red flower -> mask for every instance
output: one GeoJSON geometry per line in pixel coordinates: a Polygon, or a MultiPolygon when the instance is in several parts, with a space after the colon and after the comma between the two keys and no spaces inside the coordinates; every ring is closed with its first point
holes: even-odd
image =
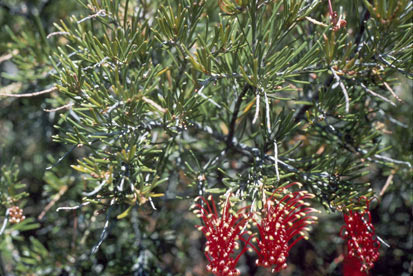
{"type": "Polygon", "coordinates": [[[260,236],[258,240],[258,249],[254,248],[260,257],[255,263],[259,266],[263,266],[268,268],[272,268],[272,273],[277,272],[287,267],[286,260],[290,250],[297,242],[303,238],[307,238],[305,232],[310,230],[306,227],[316,222],[317,217],[308,215],[310,213],[319,211],[308,207],[309,203],[303,201],[314,197],[315,196],[305,191],[299,191],[287,194],[279,200],[274,199],[274,195],[294,185],[302,186],[296,182],[275,190],[270,198],[265,203],[262,214],[261,222],[257,224],[260,236]],[[289,242],[294,238],[293,242],[289,242]]]}
{"type": "MultiPolygon", "coordinates": [[[[352,257],[358,260],[360,264],[359,266],[359,271],[366,272],[372,268],[379,257],[379,250],[380,244],[375,236],[375,230],[371,220],[371,215],[368,209],[369,207],[369,203],[367,200],[365,210],[361,212],[355,212],[350,210],[347,214],[344,214],[344,218],[346,225],[341,228],[340,236],[347,241],[348,257],[352,257]]],[[[344,272],[344,276],[355,275],[353,274],[344,272]]]]}
{"type": "Polygon", "coordinates": [[[239,248],[238,240],[241,240],[248,244],[251,237],[246,241],[241,236],[247,232],[240,232],[244,229],[249,218],[249,214],[245,212],[247,206],[241,209],[236,213],[230,212],[231,206],[228,196],[226,201],[220,218],[218,214],[215,203],[211,195],[208,199],[212,202],[211,206],[203,197],[199,197],[196,199],[201,199],[206,205],[206,209],[199,204],[195,204],[193,207],[197,208],[194,212],[197,216],[201,217],[205,225],[196,227],[203,232],[207,240],[205,250],[205,254],[210,263],[207,266],[207,270],[213,274],[222,276],[227,275],[240,275],[240,271],[235,268],[242,254],[246,252],[247,246],[242,250],[235,259],[232,256],[235,250],[239,248]],[[212,204],[213,211],[211,208],[212,204]]]}
{"type": "Polygon", "coordinates": [[[361,271],[362,264],[358,258],[346,254],[344,257],[343,266],[343,275],[346,276],[368,276],[368,273],[364,271],[361,271]]]}

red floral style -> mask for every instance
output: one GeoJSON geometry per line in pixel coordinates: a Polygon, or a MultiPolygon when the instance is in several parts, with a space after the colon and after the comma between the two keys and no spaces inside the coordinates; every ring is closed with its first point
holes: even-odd
{"type": "Polygon", "coordinates": [[[279,200],[274,199],[275,194],[285,190],[294,185],[302,186],[295,182],[283,187],[276,189],[270,198],[266,202],[262,211],[261,222],[257,224],[260,236],[258,243],[258,249],[254,247],[259,256],[256,265],[271,268],[273,273],[287,268],[286,260],[290,250],[297,242],[303,238],[307,238],[306,233],[309,229],[306,227],[316,222],[317,217],[308,215],[310,213],[319,211],[308,207],[309,203],[303,201],[314,197],[315,196],[305,191],[298,191],[287,194],[279,200]],[[294,240],[290,243],[293,238],[294,240]]]}
{"type": "Polygon", "coordinates": [[[333,10],[331,2],[331,0],[328,0],[329,8],[329,12],[332,24],[333,24],[333,31],[337,31],[341,29],[341,28],[345,28],[347,24],[347,22],[346,20],[341,17],[343,16],[338,17],[337,12],[333,10]]]}
{"type": "Polygon", "coordinates": [[[206,209],[199,204],[196,204],[192,207],[195,207],[194,213],[201,217],[205,225],[196,227],[203,232],[207,240],[205,250],[205,254],[210,263],[206,266],[208,271],[220,276],[231,276],[240,275],[240,271],[235,268],[242,254],[246,252],[247,246],[242,250],[235,259],[232,256],[235,250],[239,248],[238,240],[241,240],[248,244],[251,237],[246,241],[241,236],[247,232],[242,232],[246,225],[250,216],[245,211],[247,207],[240,209],[236,214],[231,211],[231,204],[228,197],[223,208],[221,216],[219,216],[212,195],[208,199],[212,202],[211,206],[203,197],[199,197],[195,200],[201,199],[206,204],[206,209]]]}
{"type": "MultiPolygon", "coordinates": [[[[369,209],[369,202],[367,201],[365,210],[361,212],[350,211],[346,214],[344,214],[345,226],[343,226],[340,232],[340,236],[347,241],[347,246],[348,252],[346,257],[351,259],[353,264],[355,263],[355,259],[357,259],[359,263],[358,267],[359,271],[366,272],[372,268],[379,257],[379,252],[380,244],[375,236],[375,230],[373,225],[371,222],[371,215],[369,209]]],[[[344,276],[357,275],[349,272],[348,273],[344,272],[344,276]]],[[[348,268],[347,271],[351,271],[348,268]]]]}

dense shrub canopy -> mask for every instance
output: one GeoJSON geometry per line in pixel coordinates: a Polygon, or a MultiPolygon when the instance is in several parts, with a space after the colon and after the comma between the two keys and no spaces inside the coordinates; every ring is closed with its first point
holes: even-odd
{"type": "MultiPolygon", "coordinates": [[[[379,259],[371,269],[374,275],[407,275],[412,272],[407,253],[411,248],[411,196],[413,148],[412,92],[413,66],[412,3],[407,0],[350,1],[306,0],[221,0],[131,1],[127,0],[31,1],[0,0],[0,224],[0,275],[206,275],[207,259],[203,254],[206,239],[194,226],[202,222],[188,210],[197,197],[213,196],[223,211],[224,218],[202,219],[209,229],[228,218],[229,199],[243,207],[241,214],[260,226],[258,215],[278,211],[267,198],[277,199],[276,189],[299,181],[301,185],[292,186],[290,205],[299,204],[300,195],[311,200],[312,207],[322,211],[307,238],[289,249],[287,275],[341,275],[345,244],[338,236],[347,212],[368,214],[381,245],[379,259]],[[366,209],[366,201],[370,203],[371,214],[366,209]]],[[[255,265],[255,252],[244,252],[237,265],[242,275],[265,275],[266,270],[255,265]]],[[[285,213],[297,215],[299,209],[291,211],[287,202],[285,213]]],[[[239,244],[253,247],[254,238],[239,244]]],[[[295,222],[291,216],[284,216],[285,221],[295,222]]]]}

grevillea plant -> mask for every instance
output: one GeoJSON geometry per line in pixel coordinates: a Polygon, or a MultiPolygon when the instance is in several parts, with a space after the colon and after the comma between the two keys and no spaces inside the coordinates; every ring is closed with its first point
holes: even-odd
{"type": "MultiPolygon", "coordinates": [[[[342,268],[330,260],[340,253],[335,243],[340,228],[333,219],[335,210],[354,210],[355,199],[363,196],[370,199],[380,190],[381,203],[376,229],[393,247],[381,251],[380,262],[374,264],[374,272],[384,275],[409,274],[409,226],[406,222],[413,204],[408,198],[412,174],[411,154],[413,141],[412,99],[413,71],[412,0],[35,0],[0,0],[0,275],[184,275],[199,272],[200,260],[204,259],[210,271],[218,275],[251,274],[257,270],[281,271],[301,244],[302,254],[311,258],[295,263],[293,273],[299,275],[337,275],[342,268]],[[307,229],[315,220],[310,207],[324,209],[323,228],[310,237],[314,249],[304,245],[307,229]],[[197,200],[199,220],[182,212],[197,196],[212,194],[218,206],[206,196],[197,200]],[[203,250],[198,252],[199,242],[193,232],[206,236],[205,259],[203,250]],[[240,205],[225,197],[218,204],[217,195],[237,194],[240,205]],[[307,206],[312,195],[300,190],[311,192],[317,205],[307,206]],[[15,182],[16,168],[21,172],[15,182]],[[194,228],[197,223],[204,234],[194,228]]],[[[351,243],[347,260],[358,271],[369,269],[378,246],[373,244],[370,253],[357,251],[368,247],[370,235],[353,233],[351,222],[345,229],[351,243]]]]}
{"type": "Polygon", "coordinates": [[[305,191],[288,192],[287,188],[296,185],[301,187],[300,183],[295,182],[283,187],[277,188],[270,197],[266,201],[263,210],[259,213],[260,221],[256,223],[259,231],[259,238],[254,238],[258,243],[258,249],[255,248],[258,254],[258,258],[256,264],[263,267],[270,268],[272,272],[277,272],[286,268],[287,266],[286,260],[290,250],[297,242],[304,238],[307,239],[308,226],[315,223],[318,218],[309,214],[313,212],[318,212],[317,210],[309,207],[309,203],[304,201],[315,196],[305,191]],[[287,192],[280,200],[275,198],[282,192],[287,192]]]}
{"type": "Polygon", "coordinates": [[[209,200],[211,204],[203,197],[197,197],[196,200],[201,200],[206,206],[206,210],[202,205],[197,203],[193,205],[194,213],[201,218],[205,225],[196,227],[203,232],[207,240],[205,250],[205,254],[209,262],[207,266],[208,271],[221,276],[231,276],[240,275],[240,271],[235,268],[242,254],[246,252],[247,247],[244,247],[240,253],[234,258],[234,251],[240,248],[238,242],[240,240],[248,244],[252,236],[245,240],[242,236],[247,233],[244,230],[251,215],[246,211],[249,206],[242,208],[235,214],[231,208],[230,196],[228,196],[223,206],[221,214],[219,214],[212,196],[209,196],[209,200]]]}
{"type": "Polygon", "coordinates": [[[345,224],[340,231],[340,236],[347,241],[347,252],[345,258],[351,258],[347,263],[352,263],[351,267],[347,264],[343,267],[344,275],[347,276],[353,275],[352,271],[357,267],[359,271],[366,272],[372,268],[379,257],[379,252],[380,244],[375,236],[375,229],[371,221],[371,215],[369,209],[369,202],[367,201],[365,210],[360,212],[350,210],[346,213],[344,215],[345,224]]]}

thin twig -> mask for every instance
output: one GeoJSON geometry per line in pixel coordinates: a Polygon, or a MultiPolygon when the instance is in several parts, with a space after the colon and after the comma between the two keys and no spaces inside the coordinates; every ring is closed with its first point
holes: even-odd
{"type": "Polygon", "coordinates": [[[67,32],[53,32],[49,34],[48,34],[46,38],[48,39],[53,36],[60,35],[68,35],[71,33],[67,32]]]}
{"type": "Polygon", "coordinates": [[[318,25],[324,27],[328,27],[328,25],[324,23],[318,21],[310,17],[306,16],[305,19],[306,19],[312,23],[316,25],[318,25]]]}
{"type": "Polygon", "coordinates": [[[388,120],[393,123],[399,126],[404,128],[408,128],[408,125],[405,124],[401,122],[390,116],[387,116],[388,120]]]}
{"type": "Polygon", "coordinates": [[[399,97],[398,96],[394,91],[387,83],[388,82],[384,82],[384,85],[388,90],[399,102],[403,102],[403,100],[399,97]]]}
{"type": "Polygon", "coordinates": [[[112,199],[106,215],[106,220],[104,226],[104,227],[100,236],[100,238],[96,245],[93,247],[91,253],[92,255],[96,253],[103,242],[106,239],[110,224],[110,217],[113,205],[114,205],[115,201],[115,199],[112,199]]]}
{"type": "Polygon", "coordinates": [[[385,59],[384,59],[382,55],[379,55],[379,59],[385,64],[394,69],[405,75],[409,76],[413,76],[413,73],[408,72],[403,69],[400,68],[391,63],[385,59]]]}
{"type": "Polygon", "coordinates": [[[89,200],[88,202],[85,202],[79,205],[71,207],[60,207],[56,209],[56,212],[58,212],[62,210],[66,210],[64,211],[71,210],[76,210],[81,208],[90,204],[89,200]]]}
{"type": "Polygon", "coordinates": [[[44,112],[54,112],[59,111],[65,109],[70,109],[72,107],[73,103],[71,103],[73,102],[69,103],[63,106],[52,109],[43,109],[44,112]]]}
{"type": "Polygon", "coordinates": [[[65,159],[78,145],[74,145],[73,147],[60,158],[51,166],[47,167],[46,170],[50,170],[55,167],[65,159]]]}
{"type": "Polygon", "coordinates": [[[396,104],[391,101],[383,96],[379,94],[378,94],[373,91],[369,89],[362,83],[360,83],[361,87],[367,92],[374,96],[379,98],[388,103],[394,106],[396,106],[396,104]]]}
{"type": "Polygon", "coordinates": [[[246,84],[238,97],[236,102],[235,105],[230,124],[229,130],[229,134],[228,134],[226,143],[228,148],[232,145],[233,141],[232,141],[234,136],[235,128],[236,121],[238,117],[238,115],[242,101],[242,98],[246,95],[247,91],[252,87],[248,84],[246,84]]]}
{"type": "Polygon", "coordinates": [[[336,81],[340,86],[343,94],[344,94],[345,100],[345,109],[346,113],[349,113],[349,98],[347,90],[345,86],[341,80],[341,79],[337,74],[335,70],[332,67],[330,68],[333,74],[334,78],[336,81]]]}
{"type": "Polygon", "coordinates": [[[377,239],[383,244],[387,247],[389,247],[390,249],[391,246],[381,238],[377,235],[376,234],[377,239]]]}
{"type": "Polygon", "coordinates": [[[204,84],[198,91],[197,90],[195,95],[199,95],[203,98],[210,102],[214,105],[219,108],[223,108],[221,106],[212,99],[208,97],[204,94],[202,92],[206,86],[204,84]]]}
{"type": "Polygon", "coordinates": [[[270,109],[269,102],[266,92],[264,92],[265,103],[266,107],[266,122],[267,130],[270,135],[271,132],[270,115],[270,109]]]}
{"type": "Polygon", "coordinates": [[[394,175],[395,174],[390,174],[387,179],[385,184],[380,192],[380,197],[382,197],[385,192],[388,188],[392,182],[394,175]]]}
{"type": "Polygon", "coordinates": [[[257,120],[259,115],[260,103],[260,95],[261,94],[257,93],[256,100],[256,108],[254,116],[252,123],[253,124],[255,124],[257,120]]]}
{"type": "Polygon", "coordinates": [[[166,113],[167,111],[168,110],[162,107],[158,104],[152,100],[144,96],[143,95],[142,100],[155,108],[162,113],[166,113]]]}
{"type": "Polygon", "coordinates": [[[61,187],[59,191],[47,205],[42,211],[38,217],[38,220],[42,220],[42,219],[45,215],[50,209],[50,208],[54,206],[55,204],[68,189],[68,187],[69,186],[65,185],[61,187]]]}
{"type": "Polygon", "coordinates": [[[107,15],[105,10],[99,10],[97,13],[93,14],[82,19],[78,21],[77,20],[77,24],[79,24],[87,20],[97,17],[101,16],[102,17],[108,16],[107,15]]]}
{"type": "Polygon", "coordinates": [[[274,138],[274,163],[277,179],[278,183],[280,180],[280,178],[278,164],[278,149],[277,142],[274,138]]]}
{"type": "Polygon", "coordinates": [[[394,159],[384,156],[376,154],[373,156],[378,159],[384,160],[389,162],[397,164],[409,166],[407,167],[412,168],[412,166],[410,162],[398,160],[394,159]]]}
{"type": "Polygon", "coordinates": [[[103,187],[106,183],[106,180],[103,180],[105,181],[101,181],[103,182],[95,188],[92,192],[88,193],[83,192],[82,194],[85,196],[89,197],[94,195],[98,193],[103,187]]]}
{"type": "Polygon", "coordinates": [[[36,92],[23,94],[0,94],[0,98],[1,96],[8,97],[13,97],[17,98],[28,97],[32,97],[40,95],[54,92],[58,91],[58,89],[57,87],[53,87],[48,89],[36,92]]]}

